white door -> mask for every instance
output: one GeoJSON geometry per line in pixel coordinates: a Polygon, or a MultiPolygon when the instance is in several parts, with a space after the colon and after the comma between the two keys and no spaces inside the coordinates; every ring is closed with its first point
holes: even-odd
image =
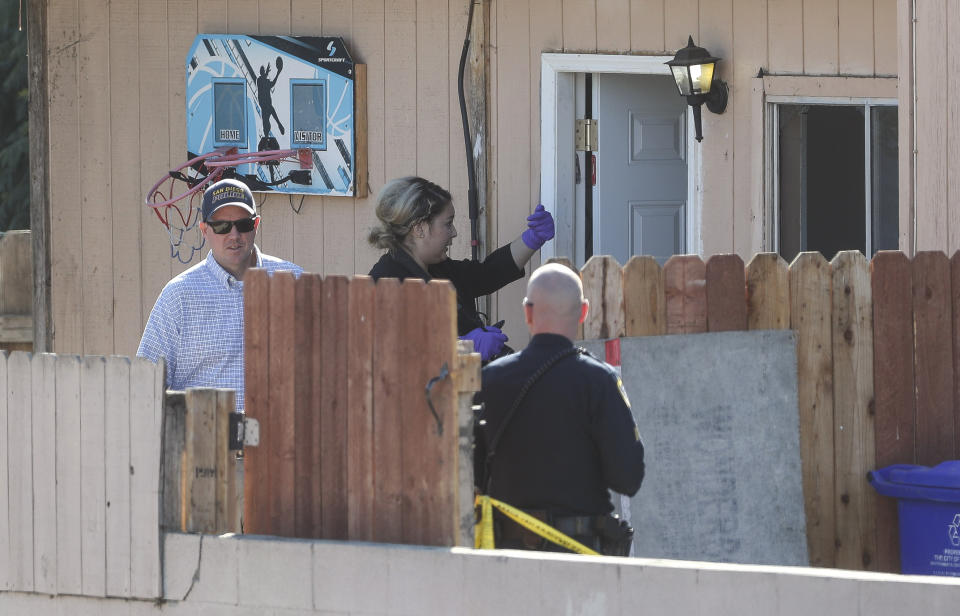
{"type": "Polygon", "coordinates": [[[596,91],[595,117],[598,123],[596,184],[593,203],[594,254],[611,254],[623,265],[632,255],[652,255],[662,264],[672,255],[686,253],[688,162],[686,148],[686,100],[678,95],[674,81],[668,76],[601,73],[594,80],[596,91]]]}

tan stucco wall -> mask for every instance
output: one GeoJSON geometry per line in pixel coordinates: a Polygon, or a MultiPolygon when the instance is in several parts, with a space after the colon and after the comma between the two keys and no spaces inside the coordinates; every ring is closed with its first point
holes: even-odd
{"type": "MultiPolygon", "coordinates": [[[[469,256],[464,158],[456,89],[456,74],[468,7],[467,0],[168,0],[162,3],[127,0],[48,0],[51,263],[55,352],[134,354],[147,315],[164,283],[187,266],[170,259],[167,235],[142,202],[148,187],[185,155],[183,58],[197,32],[343,35],[355,60],[368,64],[369,186],[372,196],[391,177],[416,173],[449,187],[456,198],[460,233],[452,255],[469,256]]],[[[512,239],[522,230],[525,217],[540,198],[539,59],[541,51],[672,54],[689,36],[723,59],[718,75],[730,83],[731,101],[725,115],[704,114],[703,171],[703,253],[737,252],[744,257],[764,248],[762,189],[762,105],[757,105],[757,71],[819,75],[896,75],[896,0],[676,0],[489,0],[489,12],[489,233],[491,247],[512,239]]],[[[260,244],[265,252],[293,260],[311,272],[364,274],[377,256],[363,241],[373,219],[373,199],[306,198],[300,215],[294,214],[286,197],[272,196],[264,206],[260,244]]],[[[516,283],[499,293],[491,310],[493,319],[506,318],[512,343],[522,347],[526,339],[519,307],[524,284],[516,283]]]]}

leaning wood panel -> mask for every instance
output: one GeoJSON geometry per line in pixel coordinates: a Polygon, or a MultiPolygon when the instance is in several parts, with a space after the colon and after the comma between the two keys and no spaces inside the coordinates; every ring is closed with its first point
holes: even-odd
{"type": "Polygon", "coordinates": [[[376,324],[374,342],[375,365],[373,399],[374,502],[375,522],[373,540],[387,542],[400,542],[402,534],[402,490],[401,482],[403,474],[400,439],[403,407],[399,398],[399,386],[402,381],[406,364],[407,350],[402,348],[405,307],[401,299],[402,288],[398,279],[380,279],[375,286],[375,304],[376,324]]]}
{"type": "Polygon", "coordinates": [[[747,309],[745,293],[745,269],[742,259],[736,254],[710,256],[706,264],[706,281],[707,327],[710,332],[727,331],[742,331],[747,329],[747,309]]]}
{"type": "Polygon", "coordinates": [[[319,407],[313,407],[313,384],[314,356],[313,352],[314,326],[320,327],[320,321],[314,322],[314,286],[322,283],[319,276],[303,273],[296,281],[294,290],[295,318],[287,325],[295,329],[294,340],[296,362],[292,368],[294,372],[294,448],[295,452],[294,469],[295,504],[294,529],[297,537],[317,537],[320,529],[316,525],[317,517],[313,509],[319,506],[319,495],[314,490],[314,477],[320,469],[314,464],[315,449],[319,448],[319,441],[314,441],[314,423],[319,421],[319,407]]]}
{"type": "MultiPolygon", "coordinates": [[[[871,261],[874,345],[873,361],[875,382],[874,387],[876,467],[880,468],[897,463],[913,464],[915,459],[914,341],[911,261],[903,254],[895,251],[879,251],[871,261]]],[[[899,572],[899,544],[897,502],[892,498],[878,497],[877,502],[877,568],[882,571],[899,572]]]]}
{"type": "MultiPolygon", "coordinates": [[[[266,324],[271,322],[269,298],[271,279],[264,270],[253,270],[246,273],[244,279],[245,403],[246,415],[260,421],[261,435],[265,437],[273,429],[269,397],[269,337],[270,329],[266,324]]],[[[266,450],[259,447],[251,447],[244,450],[244,531],[250,533],[265,533],[269,524],[269,504],[273,482],[268,467],[266,450]]]]}
{"type": "MultiPolygon", "coordinates": [[[[8,456],[0,455],[0,590],[10,590],[13,565],[10,556],[9,529],[9,491],[8,456]]],[[[0,349],[0,445],[8,452],[8,432],[8,354],[0,349]]]]}
{"type": "Polygon", "coordinates": [[[954,458],[955,447],[953,430],[946,428],[954,425],[953,408],[952,340],[946,333],[952,331],[950,261],[943,252],[923,251],[915,255],[913,262],[913,305],[915,336],[916,446],[917,463],[932,466],[954,458]]]}
{"type": "Polygon", "coordinates": [[[131,549],[131,596],[138,598],[157,598],[161,595],[160,534],[160,510],[159,506],[162,417],[164,410],[165,373],[162,363],[155,364],[144,358],[132,359],[130,373],[130,441],[131,549]]]}
{"type": "Polygon", "coordinates": [[[875,462],[874,421],[872,412],[873,384],[873,344],[871,294],[868,264],[862,254],[856,251],[841,251],[831,263],[833,269],[832,306],[833,317],[832,341],[834,360],[834,439],[836,468],[835,501],[837,525],[837,567],[870,570],[876,569],[876,496],[864,478],[875,462]]]}
{"type": "Polygon", "coordinates": [[[612,256],[592,256],[583,267],[581,273],[585,297],[590,301],[590,308],[583,326],[583,335],[585,339],[622,337],[624,330],[623,283],[621,267],[612,256]]]}
{"type": "Polygon", "coordinates": [[[12,565],[11,578],[11,590],[30,592],[34,591],[33,498],[31,435],[31,353],[15,352],[9,356],[7,389],[8,409],[7,421],[8,439],[6,445],[9,480],[9,561],[12,565]]]}
{"type": "Polygon", "coordinates": [[[702,333],[707,331],[706,280],[706,267],[698,255],[678,255],[670,258],[664,266],[664,281],[666,308],[666,334],[702,333]]]}
{"type": "Polygon", "coordinates": [[[268,399],[270,408],[268,426],[261,425],[261,448],[267,451],[268,481],[272,483],[268,505],[270,534],[281,536],[294,536],[295,491],[294,486],[295,473],[294,394],[294,366],[297,358],[294,353],[294,331],[293,322],[296,317],[294,309],[295,291],[293,274],[289,272],[278,272],[273,274],[270,286],[269,355],[269,374],[268,399]]]}
{"type": "MultiPolygon", "coordinates": [[[[78,513],[81,505],[81,451],[79,435],[81,427],[80,382],[81,359],[74,355],[58,355],[56,363],[56,470],[57,493],[56,500],[57,532],[57,593],[79,595],[82,591],[81,582],[81,521],[78,513]]],[[[0,424],[3,424],[2,410],[0,410],[0,424]]],[[[0,380],[0,393],[4,385],[0,380]]],[[[0,443],[5,441],[0,433],[0,443]]],[[[0,407],[4,403],[0,395],[0,407]]]]}
{"type": "Polygon", "coordinates": [[[323,539],[346,539],[348,518],[347,511],[347,388],[346,359],[352,351],[348,346],[348,302],[349,282],[345,276],[327,276],[323,284],[323,311],[320,325],[323,329],[324,347],[323,359],[322,394],[320,410],[321,436],[320,442],[322,503],[321,508],[323,539]]]}
{"type": "Polygon", "coordinates": [[[56,472],[56,456],[57,450],[55,416],[56,390],[55,373],[56,356],[51,354],[35,354],[31,361],[32,415],[31,425],[32,443],[34,570],[34,592],[56,594],[57,571],[56,472]]]}
{"type": "Polygon", "coordinates": [[[791,313],[790,326],[796,334],[798,404],[800,431],[800,440],[809,561],[812,566],[833,567],[835,562],[834,465],[834,434],[833,377],[831,327],[831,268],[819,252],[805,252],[797,256],[789,270],[791,313]]]}
{"type": "Polygon", "coordinates": [[[348,289],[348,316],[347,395],[346,437],[347,449],[347,500],[348,522],[347,535],[350,540],[373,540],[374,517],[373,386],[374,362],[374,342],[376,319],[374,299],[375,290],[373,280],[365,276],[353,278],[348,289]]]}
{"type": "Polygon", "coordinates": [[[128,597],[130,592],[131,527],[130,504],[130,419],[131,415],[130,396],[130,358],[114,356],[107,358],[105,372],[105,404],[104,409],[105,445],[105,494],[108,505],[105,512],[106,534],[106,589],[109,596],[128,597]]]}
{"type": "Polygon", "coordinates": [[[653,256],[633,256],[623,268],[623,289],[625,320],[625,336],[641,336],[662,335],[666,333],[666,305],[663,270],[653,256]]]}
{"type": "Polygon", "coordinates": [[[790,315],[788,268],[784,260],[777,253],[757,253],[746,266],[747,304],[747,321],[749,330],[774,329],[785,329],[789,327],[790,315]]]}

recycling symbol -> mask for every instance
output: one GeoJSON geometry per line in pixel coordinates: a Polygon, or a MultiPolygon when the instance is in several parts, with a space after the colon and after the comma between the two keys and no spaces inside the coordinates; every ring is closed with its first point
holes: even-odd
{"type": "Polygon", "coordinates": [[[951,544],[956,547],[960,546],[960,513],[957,513],[953,519],[952,523],[948,527],[948,534],[951,544]]]}

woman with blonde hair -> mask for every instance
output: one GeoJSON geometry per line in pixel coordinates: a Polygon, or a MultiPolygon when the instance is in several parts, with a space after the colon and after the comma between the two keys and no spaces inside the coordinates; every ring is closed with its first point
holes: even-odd
{"type": "Polygon", "coordinates": [[[469,259],[457,260],[449,258],[448,251],[457,233],[454,223],[455,212],[449,191],[421,177],[408,176],[392,180],[385,185],[378,196],[376,212],[380,224],[369,232],[368,243],[386,251],[369,273],[375,280],[384,277],[396,278],[447,279],[456,288],[458,308],[458,336],[473,341],[475,350],[487,361],[501,353],[507,338],[497,326],[484,326],[475,304],[476,298],[492,293],[524,276],[523,267],[540,247],[554,236],[554,220],[541,204],[527,219],[528,227],[517,239],[497,249],[481,262],[469,259]]]}

